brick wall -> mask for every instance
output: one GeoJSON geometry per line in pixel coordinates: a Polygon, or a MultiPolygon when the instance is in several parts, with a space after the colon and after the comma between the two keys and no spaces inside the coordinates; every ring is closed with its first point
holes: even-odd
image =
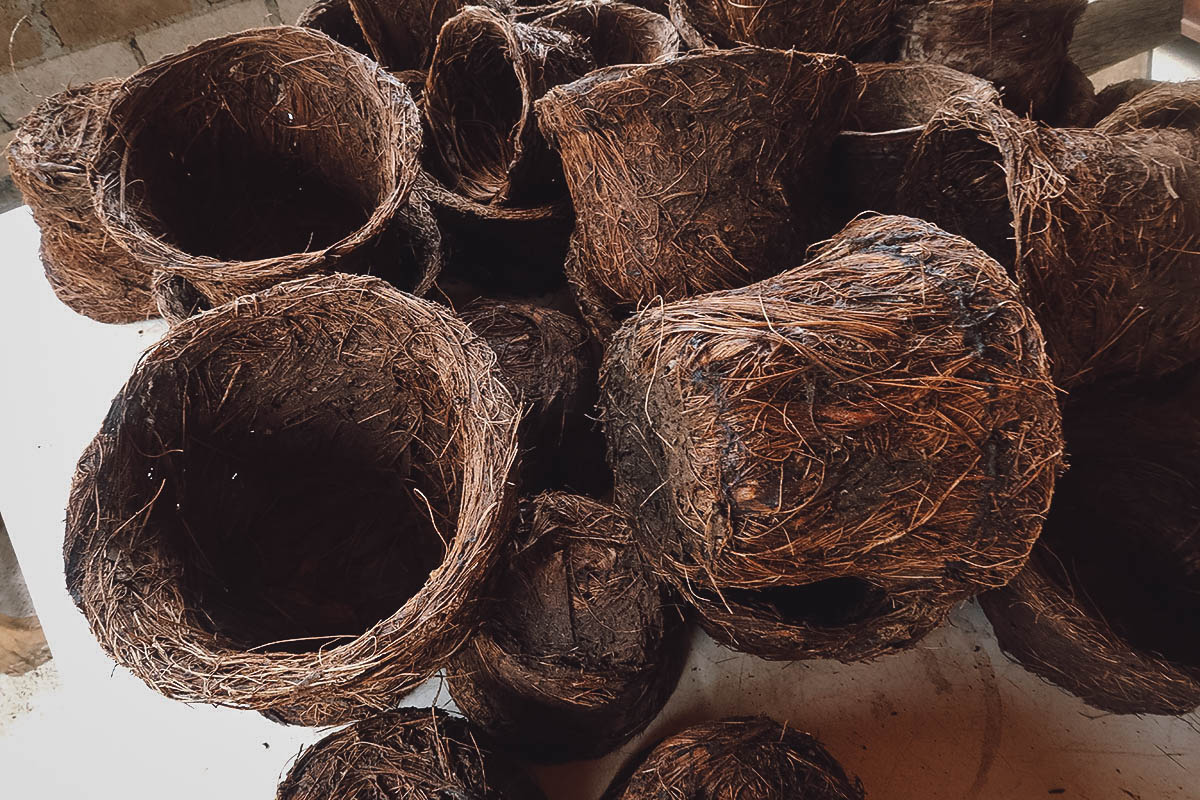
{"type": "MultiPolygon", "coordinates": [[[[0,148],[6,147],[22,116],[43,98],[68,86],[108,77],[125,77],[142,65],[210,37],[257,26],[294,22],[309,0],[0,0],[0,148]]],[[[0,187],[0,209],[12,204],[11,184],[0,187]]],[[[0,184],[8,182],[7,160],[0,158],[0,184]]]]}

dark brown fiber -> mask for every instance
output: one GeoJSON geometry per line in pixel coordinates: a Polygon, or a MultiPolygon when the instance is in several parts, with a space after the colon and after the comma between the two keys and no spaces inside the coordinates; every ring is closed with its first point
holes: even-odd
{"type": "Polygon", "coordinates": [[[712,46],[727,48],[741,44],[858,56],[880,44],[890,32],[897,0],[704,0],[670,0],[671,16],[687,42],[693,48],[712,46]]]}
{"type": "Polygon", "coordinates": [[[145,319],[157,313],[150,295],[151,271],[138,263],[107,233],[95,212],[87,168],[98,147],[104,118],[120,84],[116,81],[106,81],[70,89],[47,98],[24,118],[7,152],[13,181],[28,204],[41,231],[41,257],[46,277],[60,300],[79,313],[102,322],[123,323],[145,319]]]}
{"type": "Polygon", "coordinates": [[[389,798],[420,800],[544,800],[544,795],[519,768],[492,752],[490,743],[466,722],[437,708],[405,708],[365,719],[328,736],[304,752],[278,787],[277,800],[371,800],[389,798]]]}
{"type": "Polygon", "coordinates": [[[942,64],[992,81],[1000,90],[1008,107],[1019,113],[1039,116],[1052,110],[1055,93],[1068,65],[1067,51],[1077,22],[1087,5],[1087,0],[923,0],[899,5],[900,41],[898,55],[899,60],[926,61],[942,64]]]}
{"type": "Polygon", "coordinates": [[[568,487],[581,491],[603,491],[611,485],[611,474],[604,461],[604,441],[598,425],[591,417],[597,397],[598,357],[582,325],[575,319],[544,304],[481,298],[461,307],[459,314],[496,352],[500,371],[525,410],[518,436],[522,448],[520,469],[522,492],[529,494],[545,489],[568,487]]]}
{"type": "Polygon", "coordinates": [[[595,65],[601,67],[622,64],[647,63],[666,60],[678,54],[684,46],[675,27],[668,18],[636,5],[606,0],[567,0],[554,5],[533,20],[534,25],[570,32],[580,37],[591,52],[595,65]]]}
{"type": "Polygon", "coordinates": [[[1200,614],[1200,388],[1200,379],[1193,365],[1185,374],[1124,389],[1100,388],[1072,399],[1063,416],[1071,467],[1058,486],[1043,535],[1028,566],[1007,588],[980,597],[1002,648],[1029,669],[1101,709],[1117,713],[1182,714],[1200,707],[1200,642],[1194,632],[1200,614]]]}
{"type": "Polygon", "coordinates": [[[518,411],[497,372],[494,353],[443,307],[396,291],[375,277],[331,275],[288,282],[181,322],[144,356],[80,461],[72,489],[64,548],[68,588],[106,652],[153,688],[177,699],[262,710],[289,722],[312,725],[345,722],[392,707],[399,697],[433,673],[469,636],[476,620],[476,598],[490,579],[509,526],[518,411]]]}
{"type": "Polygon", "coordinates": [[[633,545],[628,518],[612,507],[574,494],[546,493],[524,502],[518,530],[508,548],[507,565],[480,631],[447,668],[451,696],[467,717],[492,735],[499,746],[532,761],[544,763],[596,758],[611,752],[637,734],[657,715],[677,684],[689,641],[677,611],[668,605],[664,588],[644,573],[633,545]]]}
{"type": "Polygon", "coordinates": [[[248,31],[210,40],[141,69],[124,83],[110,111],[93,178],[99,215],[115,240],[129,251],[145,270],[182,276],[213,305],[294,277],[335,271],[377,274],[402,289],[420,291],[434,279],[389,253],[388,228],[403,206],[417,177],[420,130],[419,114],[407,90],[367,58],[309,29],[282,26],[248,31]]]}
{"type": "Polygon", "coordinates": [[[431,135],[430,154],[435,163],[437,176],[454,192],[476,202],[523,207],[560,199],[565,193],[557,156],[548,148],[533,117],[533,103],[552,86],[574,80],[595,66],[586,45],[574,34],[517,22],[489,8],[469,7],[442,26],[425,90],[425,115],[431,135]]]}
{"type": "Polygon", "coordinates": [[[666,738],[634,759],[622,771],[607,790],[602,800],[738,800],[745,797],[757,800],[862,800],[864,794],[861,782],[848,776],[840,764],[811,736],[765,717],[743,717],[698,724],[666,738]]]}
{"type": "Polygon", "coordinates": [[[897,212],[896,193],[913,147],[927,124],[944,104],[958,96],[968,95],[995,102],[998,98],[995,88],[983,80],[940,65],[917,63],[880,64],[857,64],[858,94],[841,131],[834,139],[829,161],[827,180],[835,207],[833,214],[839,226],[867,210],[885,213],[897,212]]]}
{"type": "Polygon", "coordinates": [[[847,639],[875,629],[869,620],[904,604],[918,591],[935,592],[943,605],[1004,584],[1020,570],[1040,530],[1061,461],[1060,418],[1038,327],[1000,266],[968,242],[910,217],[872,217],[854,222],[821,248],[810,262],[759,283],[644,310],[626,323],[609,346],[602,372],[602,403],[619,507],[635,510],[639,544],[654,571],[700,601],[730,589],[809,587],[816,620],[833,618],[847,639]],[[829,603],[849,600],[849,615],[829,603]],[[888,602],[864,603],[881,591],[888,602]]]}
{"type": "Polygon", "coordinates": [[[901,192],[903,209],[970,238],[1009,267],[1045,334],[1056,383],[1068,390],[1100,381],[1166,375],[1195,359],[1200,349],[1200,318],[1193,301],[1200,288],[1200,82],[1163,85],[1137,95],[1092,128],[1055,129],[1033,123],[995,106],[969,99],[943,110],[918,142],[901,192]]]}
{"type": "Polygon", "coordinates": [[[349,0],[316,0],[302,12],[296,22],[296,26],[308,28],[322,32],[341,44],[365,55],[372,56],[371,50],[366,40],[362,29],[354,15],[349,0]]]}
{"type": "Polygon", "coordinates": [[[854,67],[842,57],[748,48],[688,55],[661,64],[603,68],[574,83],[555,88],[537,103],[539,125],[561,153],[577,219],[566,269],[586,318],[604,341],[621,318],[660,297],[669,301],[716,289],[740,286],[793,265],[793,257],[823,232],[818,217],[821,171],[854,89],[854,67]]]}

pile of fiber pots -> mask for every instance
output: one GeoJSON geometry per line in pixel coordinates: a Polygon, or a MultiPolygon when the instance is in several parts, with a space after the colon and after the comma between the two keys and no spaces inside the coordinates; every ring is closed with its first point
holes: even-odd
{"type": "Polygon", "coordinates": [[[74,310],[110,324],[164,316],[169,330],[139,361],[77,464],[63,545],[68,589],[104,651],[155,690],[179,700],[249,709],[293,725],[349,724],[300,756],[279,788],[279,798],[427,797],[540,799],[523,767],[633,753],[606,794],[612,800],[675,796],[861,799],[864,788],[795,720],[659,715],[676,691],[697,628],[727,648],[769,659],[864,661],[907,650],[977,595],[1011,657],[1099,708],[1120,713],[1183,713],[1200,705],[1200,653],[1185,623],[1200,615],[1198,371],[1200,367],[1200,84],[1129,83],[1099,93],[1066,54],[1084,0],[875,0],[735,3],[730,0],[495,2],[318,0],[295,26],[260,28],[210,40],[147,65],[126,79],[78,87],[48,99],[22,122],[8,157],[42,234],[42,258],[52,290],[74,310]],[[435,675],[460,713],[402,707],[409,692],[435,675]]]}

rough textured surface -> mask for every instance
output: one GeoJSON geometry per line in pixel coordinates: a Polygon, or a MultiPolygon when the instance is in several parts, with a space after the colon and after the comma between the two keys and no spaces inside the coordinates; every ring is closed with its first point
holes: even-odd
{"type": "Polygon", "coordinates": [[[496,352],[500,371],[525,411],[520,428],[522,492],[529,494],[549,488],[565,488],[599,495],[611,487],[611,473],[604,462],[604,439],[594,418],[599,358],[582,325],[575,318],[542,304],[481,298],[462,307],[457,312],[496,352]]]}
{"type": "Polygon", "coordinates": [[[1006,588],[980,598],[1003,649],[1023,665],[1101,709],[1117,713],[1182,714],[1200,707],[1200,646],[1194,634],[1195,619],[1200,618],[1200,469],[1195,455],[1200,447],[1200,379],[1194,366],[1186,374],[1121,390],[1103,388],[1072,399],[1063,416],[1071,468],[1060,482],[1042,536],[1028,567],[1006,588]]]}
{"type": "Polygon", "coordinates": [[[423,173],[414,192],[428,202],[438,223],[445,247],[445,278],[475,284],[497,294],[538,295],[565,286],[566,278],[563,267],[574,220],[570,203],[564,200],[525,208],[508,208],[500,205],[479,203],[448,189],[429,173],[423,173]]]}
{"type": "Polygon", "coordinates": [[[1194,359],[1200,347],[1200,319],[1192,301],[1200,288],[1200,82],[1165,84],[1135,96],[1091,129],[1054,129],[1034,124],[993,105],[968,99],[940,113],[915,148],[902,203],[905,210],[973,240],[1009,268],[1044,330],[1057,384],[1068,390],[1104,379],[1163,376],[1194,359]]]}
{"type": "Polygon", "coordinates": [[[279,787],[276,800],[364,800],[368,798],[443,798],[447,800],[545,800],[540,790],[518,767],[491,753],[489,742],[477,734],[465,721],[436,708],[405,708],[358,722],[323,739],[303,753],[279,787]]]}
{"type": "Polygon", "coordinates": [[[741,43],[773,48],[860,56],[882,42],[890,31],[897,0],[752,0],[746,3],[735,0],[670,0],[671,16],[691,47],[715,46],[727,48],[741,43]]]}
{"type": "Polygon", "coordinates": [[[7,153],[13,177],[41,230],[41,257],[47,278],[60,300],[78,312],[102,322],[121,323],[154,317],[156,310],[150,294],[151,271],[131,257],[107,232],[95,211],[87,167],[97,150],[105,116],[121,85],[115,81],[89,84],[49,97],[25,118],[7,153]]]}
{"type": "Polygon", "coordinates": [[[435,160],[435,171],[451,190],[479,203],[527,206],[559,199],[564,193],[558,157],[547,147],[533,115],[533,103],[553,86],[574,80],[594,67],[593,57],[581,40],[573,33],[517,22],[489,8],[471,7],[446,22],[440,31],[424,94],[425,116],[431,136],[430,154],[435,160]]]}
{"type": "Polygon", "coordinates": [[[863,800],[862,784],[847,776],[842,766],[812,737],[766,717],[741,717],[695,725],[661,741],[649,751],[635,757],[607,790],[602,800],[736,800],[743,797],[759,800],[863,800]]]}
{"type": "Polygon", "coordinates": [[[729,51],[688,55],[659,65],[610,67],[550,92],[537,103],[539,125],[560,151],[577,218],[566,268],[586,318],[604,340],[622,317],[659,298],[671,301],[706,291],[739,286],[794,265],[798,254],[824,231],[818,217],[821,171],[854,89],[854,67],[838,56],[741,48],[729,51]]]}
{"type": "Polygon", "coordinates": [[[508,530],[518,411],[495,369],[495,354],[443,307],[397,292],[378,279],[337,275],[288,282],[182,322],[143,357],[78,466],[68,514],[65,553],[68,588],[105,650],[153,688],[179,699],[258,709],[297,724],[331,724],[390,707],[402,693],[426,679],[471,634],[477,597],[490,577],[508,530]]]}
{"type": "Polygon", "coordinates": [[[659,712],[677,683],[688,643],[682,620],[657,582],[645,574],[633,545],[629,520],[613,507],[576,495],[547,492],[523,504],[519,527],[508,548],[507,567],[491,599],[480,631],[447,668],[451,696],[466,716],[492,735],[500,746],[534,762],[557,762],[595,758],[607,754],[637,735],[659,712]]]}
{"type": "Polygon", "coordinates": [[[295,25],[321,31],[341,44],[369,56],[373,55],[364,33],[350,6],[349,0],[317,0],[304,9],[296,21],[295,25]]]}
{"type": "Polygon", "coordinates": [[[400,3],[393,0],[348,0],[350,7],[374,58],[388,70],[425,72],[430,66],[439,32],[445,23],[457,14],[467,5],[492,6],[502,10],[506,4],[503,0],[482,0],[467,4],[459,0],[406,0],[400,3]]]}
{"type": "Polygon", "coordinates": [[[900,5],[899,26],[901,32],[898,56],[902,60],[935,62],[979,76],[995,83],[1002,93],[1006,105],[1019,113],[1041,115],[1051,108],[1054,94],[1068,63],[1067,52],[1076,23],[1087,6],[1087,0],[926,0],[922,2],[900,5]]]}
{"type": "Polygon", "coordinates": [[[956,97],[971,96],[995,102],[998,98],[996,90],[983,80],[940,65],[915,63],[893,64],[869,63],[856,65],[858,76],[858,93],[841,131],[834,139],[827,170],[827,183],[835,209],[832,213],[838,225],[844,224],[865,210],[890,213],[898,212],[896,194],[912,149],[927,124],[944,104],[956,97]]]}
{"type": "Polygon", "coordinates": [[[279,27],[258,29],[211,40],[145,68],[126,81],[112,107],[93,176],[98,212],[112,237],[149,270],[183,276],[214,305],[288,279],[321,272],[371,272],[406,290],[421,292],[435,279],[390,252],[389,227],[401,210],[417,177],[421,122],[408,90],[363,56],[305,28],[279,27]]]}
{"type": "Polygon", "coordinates": [[[678,54],[684,46],[675,27],[668,18],[640,6],[606,0],[566,0],[548,7],[532,20],[534,25],[570,32],[580,37],[591,53],[596,66],[602,67],[623,64],[646,63],[666,60],[678,54]]]}
{"type": "MultiPolygon", "coordinates": [[[[619,507],[636,510],[638,540],[652,567],[688,595],[734,588],[810,586],[817,614],[837,614],[841,596],[822,591],[869,583],[898,603],[922,586],[949,602],[1004,584],[1020,570],[1040,529],[1061,460],[1060,418],[1038,327],[1002,269],[973,245],[921,221],[902,217],[872,217],[850,224],[806,264],[743,289],[719,292],[641,312],[617,332],[602,370],[604,416],[619,507]]],[[[883,607],[858,606],[856,590],[840,621],[848,638],[883,607]]]]}

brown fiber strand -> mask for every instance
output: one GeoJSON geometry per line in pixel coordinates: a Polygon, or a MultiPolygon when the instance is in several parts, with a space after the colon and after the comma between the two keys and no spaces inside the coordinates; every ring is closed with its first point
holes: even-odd
{"type": "Polygon", "coordinates": [[[1019,117],[997,106],[968,99],[942,110],[916,145],[902,194],[902,208],[974,241],[1009,268],[1044,331],[1057,385],[1070,390],[1103,380],[1166,375],[1194,359],[1200,345],[1200,319],[1192,300],[1200,291],[1200,82],[1164,85],[1136,95],[1092,128],[1050,128],[1019,117]]]}
{"type": "Polygon", "coordinates": [[[309,28],[322,32],[341,44],[367,56],[372,56],[371,50],[365,38],[364,33],[353,13],[349,0],[316,0],[312,4],[306,7],[301,13],[295,24],[299,27],[309,28]]]}
{"type": "Polygon", "coordinates": [[[1183,714],[1200,707],[1200,646],[1195,635],[1195,621],[1200,618],[1200,423],[1200,380],[1194,365],[1183,374],[1126,388],[1100,387],[1072,398],[1063,414],[1070,469],[1059,483],[1045,528],[1028,566],[1007,588],[980,597],[1002,648],[1029,669],[1105,711],[1130,714],[1183,714]]]}
{"type": "Polygon", "coordinates": [[[1021,569],[1042,525],[1062,458],[1059,413],[1038,326],[1000,266],[971,244],[922,221],[903,217],[871,217],[856,221],[819,249],[812,261],[759,283],[644,310],[628,321],[609,346],[602,371],[602,403],[618,505],[635,517],[640,546],[654,571],[700,602],[725,590],[805,587],[815,591],[850,589],[851,600],[880,590],[889,602],[864,608],[843,621],[830,609],[846,638],[868,628],[859,623],[902,604],[923,588],[945,604],[1006,583],[1021,569]]]}
{"type": "Polygon", "coordinates": [[[1087,6],[1087,0],[924,0],[913,3],[901,3],[898,24],[900,31],[898,59],[939,63],[992,81],[1000,90],[1008,107],[1019,113],[1040,116],[1052,110],[1054,94],[1069,62],[1067,52],[1077,21],[1087,6]]]}
{"type": "Polygon", "coordinates": [[[519,768],[493,752],[493,744],[463,720],[436,708],[404,708],[355,723],[322,739],[303,753],[278,787],[277,800],[383,800],[387,798],[414,800],[545,800],[544,795],[519,768]]]}
{"type": "Polygon", "coordinates": [[[602,800],[781,800],[863,800],[864,794],[861,782],[848,776],[831,754],[813,737],[763,716],[725,719],[694,725],[661,741],[652,748],[634,757],[608,788],[602,800]]]}
{"type": "Polygon", "coordinates": [[[568,487],[583,491],[598,491],[611,484],[611,475],[604,461],[604,441],[593,419],[599,359],[581,323],[568,315],[540,303],[480,298],[458,309],[459,316],[496,351],[500,372],[525,411],[518,434],[521,447],[521,486],[526,495],[544,489],[568,487]]]}
{"type": "Polygon", "coordinates": [[[47,278],[59,299],[77,312],[102,322],[127,323],[155,316],[156,310],[150,295],[151,271],[137,262],[108,234],[95,212],[87,170],[97,150],[106,111],[120,85],[118,81],[105,81],[73,88],[47,98],[24,118],[9,148],[8,157],[13,181],[30,207],[41,232],[41,257],[47,278]]]}
{"type": "Polygon", "coordinates": [[[629,520],[613,507],[575,494],[545,493],[524,502],[516,533],[508,546],[506,565],[480,631],[446,668],[451,696],[466,717],[492,735],[501,747],[534,762],[545,763],[596,758],[613,751],[641,731],[659,712],[677,684],[689,641],[677,611],[667,604],[666,590],[644,572],[633,545],[629,520]]]}
{"type": "Polygon", "coordinates": [[[831,213],[839,227],[864,211],[896,213],[896,193],[913,147],[928,123],[942,106],[956,97],[969,96],[995,101],[998,97],[994,88],[984,80],[939,65],[918,63],[881,64],[870,63],[856,65],[858,76],[857,96],[833,144],[827,169],[827,179],[834,208],[831,213]]]}
{"type": "Polygon", "coordinates": [[[523,207],[553,201],[564,195],[559,159],[545,144],[533,115],[533,103],[553,86],[574,80],[594,67],[592,55],[575,34],[517,22],[489,8],[469,7],[448,21],[441,29],[425,89],[425,116],[431,136],[431,149],[440,177],[451,190],[475,202],[523,207]]]}
{"type": "Polygon", "coordinates": [[[292,723],[314,725],[344,722],[392,707],[399,697],[431,675],[470,635],[476,620],[476,603],[498,560],[511,513],[518,410],[496,370],[495,353],[443,307],[396,291],[375,277],[330,275],[288,282],[183,321],[145,354],[79,463],[70,498],[65,545],[67,586],[105,651],[153,688],[176,699],[261,710],[292,723]]]}
{"type": "Polygon", "coordinates": [[[818,217],[822,168],[854,90],[854,67],[842,57],[748,48],[688,55],[660,64],[603,68],[574,83],[553,89],[537,103],[538,124],[560,151],[577,219],[566,267],[585,317],[604,341],[621,318],[659,297],[669,301],[708,291],[742,285],[790,266],[794,255],[821,235],[818,217]]]}
{"type": "Polygon", "coordinates": [[[144,270],[181,276],[214,306],[291,278],[336,271],[378,274],[403,289],[421,291],[435,278],[408,267],[390,251],[390,228],[417,177],[421,135],[418,109],[405,88],[365,57],[312,30],[283,26],[252,30],[207,41],[144,67],[123,83],[110,111],[93,178],[98,213],[115,240],[133,255],[144,270]]]}
{"type": "Polygon", "coordinates": [[[727,0],[670,0],[671,16],[690,47],[696,48],[711,46],[725,48],[746,44],[775,48],[860,56],[882,42],[890,32],[893,15],[899,0],[727,0]]]}
{"type": "Polygon", "coordinates": [[[571,32],[581,38],[591,53],[596,66],[601,67],[623,64],[648,63],[667,60],[679,54],[684,46],[675,27],[666,17],[635,5],[607,0],[566,0],[550,6],[531,20],[533,25],[571,32]]]}

